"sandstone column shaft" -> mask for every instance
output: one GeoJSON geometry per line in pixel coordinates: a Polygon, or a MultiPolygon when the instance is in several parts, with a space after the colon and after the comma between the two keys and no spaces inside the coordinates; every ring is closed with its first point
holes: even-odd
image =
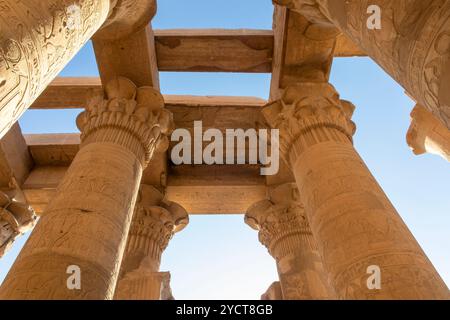
{"type": "Polygon", "coordinates": [[[352,145],[352,138],[355,128],[350,118],[354,108],[350,103],[339,100],[339,96],[330,84],[304,83],[287,89],[283,99],[266,107],[263,112],[273,127],[280,128],[281,144],[282,152],[292,168],[311,227],[327,270],[330,274],[332,283],[340,299],[448,299],[448,290],[444,283],[352,145]],[[371,266],[378,266],[381,271],[381,290],[371,290],[367,285],[368,277],[367,268],[371,266]]]}
{"type": "Polygon", "coordinates": [[[136,88],[128,79],[120,78],[110,82],[105,88],[108,101],[101,97],[92,99],[88,105],[86,111],[78,117],[77,123],[82,133],[82,145],[52,200],[9,273],[0,290],[0,299],[108,299],[112,298],[131,220],[143,168],[150,159],[157,144],[164,139],[163,134],[169,131],[171,117],[163,108],[162,96],[151,88],[136,88]],[[79,289],[70,289],[67,285],[68,276],[67,271],[69,266],[77,266],[81,272],[79,289]]]}
{"type": "Polygon", "coordinates": [[[292,9],[302,13],[313,22],[322,23],[331,23],[338,28],[358,45],[414,97],[416,101],[428,109],[450,129],[450,35],[450,1],[444,0],[333,0],[274,0],[277,4],[286,5],[292,9]],[[377,5],[381,10],[381,29],[368,28],[368,21],[371,17],[373,5],[377,5]]]}
{"type": "Polygon", "coordinates": [[[267,248],[276,261],[283,298],[285,300],[331,299],[335,297],[334,291],[329,284],[328,278],[304,212],[304,208],[299,201],[298,192],[294,184],[290,183],[274,188],[270,200],[263,200],[250,207],[245,217],[247,223],[255,229],[259,230],[259,239],[267,248]]]}
{"type": "Polygon", "coordinates": [[[107,18],[113,0],[5,0],[0,3],[0,135],[1,138],[14,123],[89,39],[100,27],[107,18]]]}
{"type": "Polygon", "coordinates": [[[170,279],[170,274],[159,272],[159,268],[162,254],[174,234],[184,228],[188,222],[188,214],[182,207],[172,202],[165,200],[163,194],[155,187],[143,184],[141,186],[129,234],[125,252],[121,267],[114,298],[118,300],[157,300],[161,299],[161,293],[163,286],[167,284],[170,279]]]}

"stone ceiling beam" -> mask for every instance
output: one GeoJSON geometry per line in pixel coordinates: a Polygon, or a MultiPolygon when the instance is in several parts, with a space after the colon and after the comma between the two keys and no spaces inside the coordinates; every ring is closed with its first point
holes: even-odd
{"type": "MultiPolygon", "coordinates": [[[[92,77],[59,77],[54,80],[35,102],[31,105],[30,109],[60,109],[83,108],[89,96],[102,94],[102,87],[100,78],[92,77]]],[[[215,96],[201,96],[179,95],[164,95],[166,105],[193,107],[198,106],[245,106],[262,107],[267,102],[263,99],[251,97],[215,96]]]]}

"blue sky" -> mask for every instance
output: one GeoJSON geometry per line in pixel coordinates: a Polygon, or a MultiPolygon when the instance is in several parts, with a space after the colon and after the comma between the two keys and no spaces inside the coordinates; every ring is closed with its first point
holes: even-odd
{"type": "MultiPolygon", "coordinates": [[[[358,130],[355,136],[355,146],[376,178],[443,278],[450,286],[450,252],[447,247],[450,242],[450,199],[449,195],[450,179],[450,165],[439,157],[430,155],[414,156],[406,144],[405,137],[409,124],[409,114],[414,104],[404,93],[403,89],[368,58],[341,58],[334,61],[331,76],[331,80],[343,98],[351,101],[357,106],[354,118],[358,130]]],[[[244,224],[242,215],[225,216],[221,215],[192,216],[188,227],[174,237],[163,256],[161,271],[171,271],[173,293],[177,299],[257,299],[277,277],[274,261],[257,239],[257,233],[244,224]]],[[[189,0],[159,0],[158,14],[152,22],[155,29],[181,28],[242,28],[271,29],[273,6],[270,0],[189,0]]],[[[229,95],[255,96],[267,99],[269,92],[270,74],[194,73],[160,73],[161,89],[164,94],[229,95]]],[[[75,118],[79,110],[51,111],[34,110],[27,112],[20,120],[23,131],[27,133],[76,132],[75,118]]],[[[91,45],[89,43],[64,70],[61,76],[98,76],[91,45]]],[[[14,247],[0,262],[0,280],[1,282],[26,238],[22,237],[16,243],[14,247]]]]}

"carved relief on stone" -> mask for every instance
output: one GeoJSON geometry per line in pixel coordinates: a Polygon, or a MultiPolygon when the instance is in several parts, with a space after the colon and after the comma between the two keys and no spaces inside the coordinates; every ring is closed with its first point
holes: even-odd
{"type": "Polygon", "coordinates": [[[79,50],[90,38],[106,19],[110,6],[110,0],[75,0],[71,1],[35,0],[18,1],[14,0],[1,0],[0,6],[0,138],[4,135],[13,124],[40,94],[79,50]]]}
{"type": "Polygon", "coordinates": [[[299,199],[299,195],[295,183],[287,183],[276,188],[272,188],[269,192],[269,199],[258,202],[249,208],[245,216],[245,222],[254,229],[259,231],[259,239],[263,245],[265,245],[273,256],[277,258],[281,255],[288,253],[279,250],[279,241],[285,239],[286,237],[296,233],[311,233],[304,213],[304,209],[299,199]]]}
{"type": "Polygon", "coordinates": [[[159,278],[154,278],[155,273],[159,272],[159,267],[162,254],[175,233],[180,231],[186,227],[189,220],[188,215],[185,209],[176,203],[164,199],[164,195],[155,187],[143,184],[140,189],[130,230],[115,295],[115,299],[121,300],[124,299],[160,299],[156,295],[154,291],[147,291],[143,289],[139,279],[147,279],[147,285],[151,287],[161,286],[161,282],[159,278]],[[132,291],[135,295],[130,295],[132,291]]]}
{"type": "Polygon", "coordinates": [[[92,98],[86,110],[77,119],[77,123],[82,133],[82,142],[81,147],[69,168],[31,236],[19,255],[0,289],[0,298],[7,299],[112,299],[117,282],[141,180],[143,170],[156,148],[165,148],[166,136],[173,126],[170,112],[163,109],[164,102],[160,94],[151,88],[137,88],[130,80],[118,77],[105,85],[105,97],[92,98]],[[71,265],[78,265],[83,273],[83,283],[80,290],[68,290],[66,283],[67,276],[64,270],[71,265]]]}
{"type": "Polygon", "coordinates": [[[81,132],[82,146],[94,142],[111,142],[122,145],[137,155],[144,167],[152,157],[155,151],[166,150],[169,143],[167,136],[173,130],[174,126],[172,114],[164,108],[164,99],[158,91],[150,87],[137,88],[128,78],[118,77],[108,83],[105,87],[106,98],[97,96],[90,99],[84,112],[77,117],[77,125],[81,132]],[[121,130],[123,134],[110,134],[116,130],[121,130]]]}
{"type": "Polygon", "coordinates": [[[157,4],[156,0],[111,0],[115,3],[107,19],[99,31],[95,34],[95,38],[106,39],[110,40],[123,38],[130,35],[135,32],[136,32],[148,25],[156,13],[157,9],[157,4]]]}
{"type": "Polygon", "coordinates": [[[328,277],[325,271],[306,217],[305,211],[300,199],[298,190],[295,183],[285,183],[269,189],[268,199],[257,203],[249,208],[245,216],[245,222],[255,229],[259,231],[259,240],[268,248],[269,252],[276,260],[282,293],[282,298],[286,300],[319,299],[331,299],[335,296],[333,290],[329,284],[328,277]]]}
{"type": "Polygon", "coordinates": [[[0,259],[12,245],[16,238],[21,235],[32,229],[36,223],[37,217],[31,207],[25,204],[16,201],[0,190],[0,259]]]}
{"type": "Polygon", "coordinates": [[[312,21],[320,22],[319,15],[325,16],[348,37],[361,48],[401,85],[420,103],[436,116],[450,130],[450,94],[448,88],[450,77],[450,2],[443,0],[415,1],[409,0],[380,0],[375,3],[370,0],[337,1],[315,0],[278,0],[277,3],[287,6],[303,14],[312,21]],[[367,27],[367,21],[370,16],[367,12],[370,5],[377,5],[380,9],[381,17],[381,29],[371,29],[367,27]]]}
{"type": "Polygon", "coordinates": [[[439,155],[448,161],[450,161],[450,130],[446,127],[424,107],[420,105],[416,105],[411,114],[411,125],[407,134],[407,140],[408,144],[416,155],[419,155],[427,152],[433,154],[439,155]]]}
{"type": "Polygon", "coordinates": [[[274,300],[283,300],[283,299],[280,282],[279,281],[273,282],[263,295],[261,295],[261,300],[265,301],[274,300]]]}
{"type": "Polygon", "coordinates": [[[281,154],[289,164],[290,157],[297,158],[303,148],[323,141],[337,139],[346,139],[352,143],[352,137],[356,130],[355,124],[350,120],[355,107],[350,102],[339,99],[339,95],[336,91],[333,86],[327,83],[309,83],[305,82],[290,86],[285,91],[281,99],[267,105],[262,111],[263,115],[272,128],[276,128],[280,130],[280,146],[281,154]]]}

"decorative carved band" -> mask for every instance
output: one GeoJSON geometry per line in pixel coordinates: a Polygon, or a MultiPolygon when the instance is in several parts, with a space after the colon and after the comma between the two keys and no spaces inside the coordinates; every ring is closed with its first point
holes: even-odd
{"type": "Polygon", "coordinates": [[[347,0],[274,0],[275,3],[286,6],[302,14],[311,21],[328,25],[332,24],[341,31],[376,62],[393,78],[413,96],[415,100],[426,108],[450,130],[450,92],[447,87],[450,80],[450,53],[449,49],[450,41],[450,1],[442,0],[415,1],[411,0],[396,1],[347,0]],[[378,8],[375,17],[380,22],[377,28],[369,28],[368,23],[372,16],[367,14],[373,7],[378,8]]]}
{"type": "Polygon", "coordinates": [[[300,201],[298,191],[294,183],[288,183],[269,190],[269,199],[258,202],[249,208],[245,216],[245,222],[254,229],[259,231],[259,241],[268,248],[269,252],[274,258],[279,259],[304,247],[305,245],[310,249],[315,249],[315,245],[312,239],[311,231],[307,221],[304,208],[300,201]]]}
{"type": "Polygon", "coordinates": [[[164,100],[161,94],[151,87],[144,87],[138,88],[128,79],[120,77],[109,82],[105,88],[106,99],[98,96],[90,99],[84,112],[77,117],[77,125],[81,132],[82,146],[95,142],[110,142],[121,145],[135,154],[145,167],[155,151],[164,151],[168,146],[168,140],[167,136],[172,131],[174,126],[172,114],[164,108],[164,100]]]}
{"type": "Polygon", "coordinates": [[[329,25],[332,26],[332,24],[325,14],[321,11],[322,7],[319,4],[320,1],[314,0],[272,0],[273,3],[282,6],[284,6],[294,11],[302,13],[306,18],[313,23],[329,25]]]}
{"type": "Polygon", "coordinates": [[[5,193],[0,191],[0,259],[11,246],[17,237],[22,234],[33,228],[37,219],[33,209],[27,205],[14,200],[5,193]]]}
{"type": "Polygon", "coordinates": [[[291,164],[290,158],[296,159],[302,152],[305,148],[318,143],[328,141],[346,141],[352,143],[352,137],[356,130],[355,124],[351,121],[351,117],[355,108],[350,102],[339,99],[339,95],[336,91],[333,86],[327,83],[308,83],[304,82],[288,87],[285,91],[281,99],[267,105],[262,112],[267,121],[272,127],[280,130],[280,147],[282,156],[291,164]]]}

